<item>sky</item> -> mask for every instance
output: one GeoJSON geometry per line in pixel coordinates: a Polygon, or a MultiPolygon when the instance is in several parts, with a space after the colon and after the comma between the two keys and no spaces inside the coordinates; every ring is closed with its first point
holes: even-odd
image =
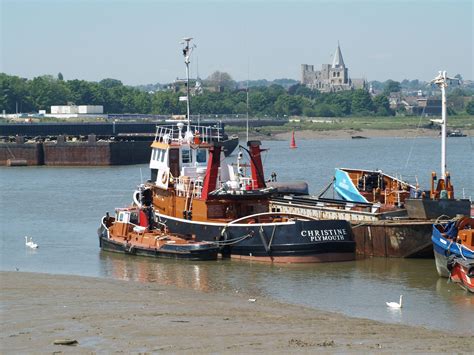
{"type": "Polygon", "coordinates": [[[191,76],[206,77],[216,70],[228,72],[234,80],[245,80],[289,78],[299,80],[301,76],[301,64],[313,64],[318,71],[324,63],[332,63],[332,57],[339,41],[343,57],[351,78],[363,78],[370,81],[416,79],[428,81],[435,77],[439,70],[447,70],[449,75],[461,74],[464,79],[474,79],[473,30],[473,0],[374,0],[370,1],[330,0],[255,0],[172,1],[130,0],[0,0],[1,23],[0,72],[30,78],[46,74],[57,75],[60,71],[66,80],[75,79],[97,81],[107,78],[117,79],[128,85],[172,82],[178,77],[185,78],[185,69],[180,42],[183,37],[194,37],[193,41],[197,46],[191,57],[191,76]]]}

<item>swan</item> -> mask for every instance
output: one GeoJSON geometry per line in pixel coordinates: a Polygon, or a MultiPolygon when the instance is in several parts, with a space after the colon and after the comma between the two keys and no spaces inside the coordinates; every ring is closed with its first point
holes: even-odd
{"type": "Polygon", "coordinates": [[[25,245],[33,249],[39,248],[37,244],[33,242],[32,238],[30,236],[30,240],[28,242],[28,238],[29,237],[25,236],[25,245]]]}
{"type": "Polygon", "coordinates": [[[393,302],[386,302],[387,307],[392,308],[402,308],[402,300],[403,296],[401,294],[400,297],[399,303],[393,302]]]}

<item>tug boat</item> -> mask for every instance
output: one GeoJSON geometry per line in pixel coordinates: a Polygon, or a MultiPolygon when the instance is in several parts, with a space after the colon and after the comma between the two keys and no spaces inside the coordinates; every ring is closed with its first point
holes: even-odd
{"type": "MultiPolygon", "coordinates": [[[[140,186],[133,196],[135,203],[140,207],[150,195],[156,219],[171,231],[199,241],[211,241],[218,244],[224,257],[274,262],[315,262],[355,260],[355,245],[349,221],[321,220],[292,213],[273,212],[269,211],[269,199],[278,192],[278,188],[269,186],[265,180],[261,158],[260,141],[248,141],[249,150],[240,146],[236,166],[228,165],[220,168],[220,163],[223,158],[220,144],[208,139],[206,135],[185,133],[190,138],[185,139],[180,131],[183,127],[178,125],[178,132],[158,132],[156,141],[152,144],[151,173],[151,180],[140,186]],[[243,163],[243,150],[249,154],[249,163],[243,163]],[[246,176],[245,169],[250,168],[252,176],[246,176]]],[[[204,129],[193,126],[192,131],[199,132],[204,129]]]]}
{"type": "Polygon", "coordinates": [[[464,217],[457,221],[450,221],[446,223],[436,223],[433,225],[432,240],[435,258],[436,268],[439,275],[443,277],[450,277],[450,272],[448,265],[450,262],[450,257],[454,256],[474,263],[474,218],[464,217]]]}
{"type": "Polygon", "coordinates": [[[205,260],[216,260],[218,255],[218,248],[216,244],[208,242],[199,242],[174,234],[169,233],[166,229],[155,229],[151,217],[154,213],[148,208],[140,208],[134,207],[116,209],[116,213],[115,218],[107,215],[102,218],[101,225],[98,231],[100,246],[102,250],[127,254],[172,259],[184,259],[196,261],[205,260]]]}
{"type": "Polygon", "coordinates": [[[458,284],[462,288],[474,294],[474,260],[470,260],[452,255],[448,261],[449,279],[453,282],[458,284]]]}
{"type": "MultiPolygon", "coordinates": [[[[151,179],[136,190],[133,196],[136,205],[141,208],[150,197],[156,221],[166,226],[169,231],[197,241],[210,241],[219,245],[222,256],[243,259],[273,262],[321,262],[355,260],[355,245],[349,221],[322,220],[290,213],[275,213],[269,210],[269,199],[281,189],[288,191],[288,187],[271,187],[265,179],[261,155],[262,151],[260,141],[247,141],[247,147],[239,146],[236,164],[220,165],[223,160],[221,136],[215,127],[197,126],[190,124],[189,101],[189,89],[186,97],[187,107],[187,126],[182,122],[173,127],[158,127],[152,147],[152,152],[150,161],[151,179]],[[246,152],[248,160],[244,162],[244,152],[246,152]],[[251,174],[245,174],[249,168],[251,174]]],[[[185,38],[183,51],[188,77],[189,71],[190,55],[194,47],[190,45],[191,38],[185,38]]]]}

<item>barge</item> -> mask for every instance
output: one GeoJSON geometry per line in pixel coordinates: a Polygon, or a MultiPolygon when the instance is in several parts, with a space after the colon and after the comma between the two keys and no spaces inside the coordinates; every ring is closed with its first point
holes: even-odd
{"type": "MultiPolygon", "coordinates": [[[[49,124],[34,124],[0,125],[0,165],[15,166],[21,165],[80,166],[98,166],[144,164],[148,162],[151,152],[151,145],[153,141],[157,125],[162,126],[170,125],[168,121],[163,123],[125,123],[121,124],[103,123],[65,124],[61,123],[49,124]]],[[[237,136],[227,136],[223,130],[223,125],[217,124],[211,124],[219,130],[220,138],[225,156],[230,155],[238,145],[239,140],[237,136]]]]}

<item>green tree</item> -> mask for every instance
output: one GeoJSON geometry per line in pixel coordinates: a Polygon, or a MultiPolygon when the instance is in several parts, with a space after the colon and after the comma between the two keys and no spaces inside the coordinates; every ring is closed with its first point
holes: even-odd
{"type": "Polygon", "coordinates": [[[30,93],[32,101],[36,110],[43,109],[49,109],[53,105],[63,105],[67,104],[71,97],[71,92],[63,81],[57,80],[50,75],[45,75],[33,79],[29,84],[30,93]]]}
{"type": "Polygon", "coordinates": [[[364,115],[369,114],[374,111],[374,107],[373,102],[371,96],[367,91],[362,89],[358,89],[353,92],[351,108],[352,114],[359,115],[364,115]]]}
{"type": "Polygon", "coordinates": [[[378,95],[373,98],[373,100],[374,108],[377,115],[382,116],[390,116],[394,114],[390,108],[390,104],[388,98],[384,95],[378,95]]]}
{"type": "Polygon", "coordinates": [[[466,106],[466,112],[470,115],[474,115],[474,100],[472,100],[468,102],[466,106]]]}
{"type": "Polygon", "coordinates": [[[59,81],[63,81],[64,79],[63,74],[60,72],[59,71],[57,78],[59,81]]]}
{"type": "Polygon", "coordinates": [[[112,88],[119,87],[123,86],[123,83],[119,80],[107,78],[100,81],[99,84],[106,88],[110,89],[112,88]]]}
{"type": "Polygon", "coordinates": [[[0,110],[4,110],[8,113],[15,113],[18,106],[19,112],[29,112],[37,109],[31,99],[29,84],[28,80],[26,79],[15,76],[10,76],[0,72],[0,110]]]}
{"type": "Polygon", "coordinates": [[[336,115],[334,111],[334,107],[331,106],[331,105],[323,103],[323,104],[318,105],[316,108],[316,116],[319,117],[335,117],[336,115]]]}
{"type": "Polygon", "coordinates": [[[154,94],[152,100],[152,112],[155,114],[183,114],[186,112],[186,108],[184,104],[179,105],[179,94],[163,91],[161,91],[154,94]]]}
{"type": "Polygon", "coordinates": [[[401,86],[399,82],[391,80],[387,80],[384,86],[384,93],[385,95],[389,95],[392,92],[400,92],[401,90],[401,86]]]}
{"type": "Polygon", "coordinates": [[[301,97],[286,95],[280,95],[274,104],[274,110],[276,114],[281,115],[301,115],[303,105],[303,101],[301,97]]]}
{"type": "Polygon", "coordinates": [[[204,81],[204,85],[207,86],[218,87],[226,89],[234,89],[236,85],[235,80],[234,82],[232,78],[229,73],[224,72],[216,71],[207,77],[204,81]]]}

